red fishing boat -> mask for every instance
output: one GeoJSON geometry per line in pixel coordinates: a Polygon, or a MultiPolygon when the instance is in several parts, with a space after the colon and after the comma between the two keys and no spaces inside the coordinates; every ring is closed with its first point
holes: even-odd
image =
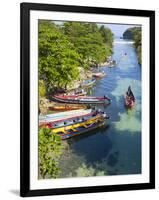
{"type": "Polygon", "coordinates": [[[52,97],[52,99],[57,101],[59,102],[66,103],[81,104],[106,104],[104,103],[109,104],[111,103],[111,99],[109,99],[109,98],[105,96],[103,97],[99,97],[85,96],[81,96],[75,95],[71,96],[65,95],[67,96],[63,95],[56,95],[52,97]]]}
{"type": "Polygon", "coordinates": [[[126,107],[131,109],[132,108],[135,106],[135,98],[130,86],[129,86],[127,91],[125,95],[125,105],[126,107]]]}

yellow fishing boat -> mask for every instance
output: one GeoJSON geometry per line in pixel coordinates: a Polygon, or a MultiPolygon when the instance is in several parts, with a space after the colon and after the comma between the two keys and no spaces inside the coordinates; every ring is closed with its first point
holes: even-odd
{"type": "Polygon", "coordinates": [[[87,128],[88,125],[98,122],[100,122],[105,121],[103,120],[107,117],[106,116],[105,114],[100,114],[102,115],[99,115],[90,119],[89,119],[84,122],[79,123],[63,127],[59,128],[56,128],[52,129],[52,132],[55,133],[66,133],[67,135],[67,131],[71,129],[71,130],[76,131],[76,128],[81,127],[81,126],[87,128]]]}

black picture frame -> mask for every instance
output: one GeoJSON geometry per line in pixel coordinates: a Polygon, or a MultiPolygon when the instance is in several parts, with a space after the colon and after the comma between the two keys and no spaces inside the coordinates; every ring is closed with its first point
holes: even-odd
{"type": "Polygon", "coordinates": [[[36,4],[34,3],[21,3],[20,8],[21,14],[20,18],[21,32],[21,60],[20,64],[21,68],[21,83],[20,81],[21,89],[20,88],[21,96],[21,105],[20,109],[21,111],[20,115],[21,123],[20,133],[21,131],[20,140],[20,195],[23,197],[33,196],[48,195],[74,194],[81,193],[91,193],[100,192],[115,191],[132,190],[147,189],[151,189],[155,188],[155,11],[143,10],[120,9],[114,8],[90,7],[63,5],[36,4]],[[50,189],[30,190],[30,135],[30,99],[30,75],[29,77],[30,69],[30,58],[29,54],[30,50],[30,46],[29,42],[31,37],[29,33],[30,29],[30,10],[45,11],[57,11],[64,12],[87,13],[101,14],[116,15],[133,16],[148,17],[150,20],[150,76],[149,74],[150,82],[150,114],[149,118],[150,122],[150,139],[149,143],[150,147],[150,179],[149,183],[124,184],[122,185],[109,185],[85,187],[64,188],[56,189],[50,189]]]}

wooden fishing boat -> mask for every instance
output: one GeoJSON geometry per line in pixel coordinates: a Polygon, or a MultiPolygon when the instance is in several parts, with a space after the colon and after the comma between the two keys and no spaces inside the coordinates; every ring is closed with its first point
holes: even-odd
{"type": "Polygon", "coordinates": [[[80,122],[80,119],[85,120],[85,119],[93,117],[99,114],[105,114],[105,113],[99,110],[92,110],[91,112],[87,113],[80,113],[76,115],[69,115],[64,117],[54,118],[50,118],[43,120],[39,120],[39,126],[42,127],[54,127],[55,124],[57,124],[57,125],[62,122],[62,123],[66,122],[66,123],[71,121],[71,120],[75,121],[79,120],[80,122]]]}
{"type": "Polygon", "coordinates": [[[117,64],[118,63],[114,60],[110,60],[109,63],[108,67],[111,68],[116,66],[117,64]]]}
{"type": "Polygon", "coordinates": [[[83,82],[81,85],[81,87],[89,87],[93,85],[96,81],[96,79],[88,79],[84,81],[83,82]]]}
{"type": "Polygon", "coordinates": [[[70,129],[74,129],[77,128],[81,126],[85,126],[89,124],[91,124],[95,122],[103,120],[102,121],[105,119],[104,115],[98,115],[98,116],[91,118],[83,122],[75,123],[77,124],[70,125],[63,127],[58,128],[54,128],[53,127],[52,132],[55,133],[61,132],[66,133],[64,132],[70,129]]]}
{"type": "Polygon", "coordinates": [[[95,117],[94,119],[90,119],[84,122],[79,123],[72,125],[60,128],[58,128],[52,129],[52,132],[55,133],[59,134],[61,137],[61,139],[66,139],[89,131],[99,127],[99,126],[103,126],[105,123],[105,118],[103,117],[95,117]]]}
{"type": "Polygon", "coordinates": [[[51,98],[54,100],[60,102],[67,103],[82,104],[110,104],[111,102],[111,100],[107,97],[106,96],[102,97],[94,97],[88,96],[82,97],[84,96],[80,97],[82,96],[74,96],[76,95],[70,96],[56,95],[51,98]]]}
{"type": "Polygon", "coordinates": [[[87,94],[87,92],[85,90],[81,89],[77,89],[66,93],[64,94],[67,95],[71,96],[69,95],[74,96],[72,95],[79,96],[83,96],[87,94]]]}
{"type": "Polygon", "coordinates": [[[86,125],[84,126],[82,125],[73,129],[69,129],[64,132],[58,132],[58,133],[60,136],[62,140],[63,140],[76,136],[86,133],[90,132],[90,131],[94,130],[103,126],[106,126],[106,121],[102,120],[101,121],[97,121],[86,125]]]}
{"type": "Polygon", "coordinates": [[[104,77],[106,74],[103,72],[95,72],[97,73],[93,73],[93,77],[100,78],[104,77]]]}
{"type": "Polygon", "coordinates": [[[74,104],[76,105],[72,104],[73,105],[69,104],[70,105],[66,104],[61,104],[63,105],[56,105],[49,107],[49,110],[56,111],[67,111],[72,110],[85,109],[88,107],[84,105],[80,105],[74,104]]]}
{"type": "Polygon", "coordinates": [[[92,112],[92,109],[78,109],[80,110],[67,111],[58,113],[50,114],[43,116],[39,116],[39,123],[45,123],[59,120],[69,118],[71,117],[69,116],[73,117],[77,117],[89,114],[92,112]]]}
{"type": "Polygon", "coordinates": [[[131,109],[132,108],[135,106],[135,98],[130,86],[129,86],[127,91],[124,97],[125,99],[125,105],[126,107],[131,109]]]}
{"type": "Polygon", "coordinates": [[[42,124],[41,127],[50,128],[57,128],[69,126],[85,122],[88,120],[94,120],[98,118],[104,118],[108,119],[109,117],[106,113],[102,112],[98,112],[96,111],[94,112],[93,112],[90,114],[83,116],[77,118],[77,117],[70,118],[65,120],[60,120],[48,123],[42,124]]]}

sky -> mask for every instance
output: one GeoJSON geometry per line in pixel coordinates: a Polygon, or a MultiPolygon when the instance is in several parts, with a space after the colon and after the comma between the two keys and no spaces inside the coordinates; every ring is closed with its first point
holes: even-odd
{"type": "MultiPolygon", "coordinates": [[[[124,32],[125,32],[125,30],[129,29],[127,28],[136,27],[140,25],[135,25],[121,24],[98,24],[100,25],[104,25],[112,30],[113,33],[115,37],[122,37],[124,32]]],[[[53,21],[57,24],[61,24],[64,22],[60,21],[62,22],[58,21],[53,21]]]]}
{"type": "Polygon", "coordinates": [[[122,36],[126,29],[133,27],[137,27],[139,25],[131,25],[117,24],[103,24],[107,27],[110,28],[116,37],[122,37],[122,36]]]}

